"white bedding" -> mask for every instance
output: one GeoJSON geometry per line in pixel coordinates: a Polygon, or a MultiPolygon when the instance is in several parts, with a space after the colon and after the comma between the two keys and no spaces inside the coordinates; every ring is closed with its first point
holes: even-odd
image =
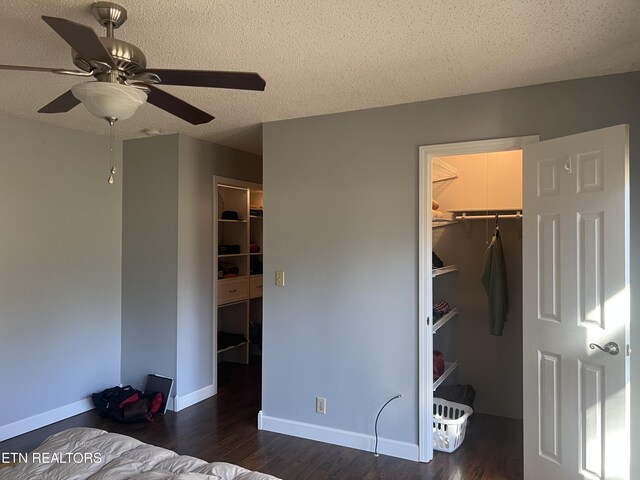
{"type": "Polygon", "coordinates": [[[146,444],[130,437],[91,428],[73,428],[51,436],[35,450],[29,454],[27,459],[15,457],[15,466],[0,468],[0,480],[31,480],[35,479],[58,480],[118,480],[122,479],[149,480],[279,480],[273,476],[251,471],[232,464],[220,462],[208,463],[198,458],[180,455],[170,450],[146,444]]]}

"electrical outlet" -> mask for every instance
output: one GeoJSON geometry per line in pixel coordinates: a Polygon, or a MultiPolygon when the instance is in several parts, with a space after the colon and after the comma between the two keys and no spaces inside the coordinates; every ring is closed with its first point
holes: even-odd
{"type": "Polygon", "coordinates": [[[278,286],[285,286],[285,272],[283,271],[276,271],[275,278],[275,285],[278,286]]]}
{"type": "Polygon", "coordinates": [[[326,414],[326,398],[322,397],[316,397],[316,413],[321,414],[326,414]]]}

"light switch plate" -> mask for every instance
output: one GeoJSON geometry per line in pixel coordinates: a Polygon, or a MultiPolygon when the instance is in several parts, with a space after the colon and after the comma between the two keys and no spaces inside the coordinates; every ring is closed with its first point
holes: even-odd
{"type": "Polygon", "coordinates": [[[284,271],[276,271],[275,280],[275,285],[278,286],[285,286],[285,275],[284,271]]]}

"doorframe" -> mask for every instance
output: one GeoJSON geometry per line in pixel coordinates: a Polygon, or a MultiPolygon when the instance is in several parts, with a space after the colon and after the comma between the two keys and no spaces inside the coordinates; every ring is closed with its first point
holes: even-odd
{"type": "Polygon", "coordinates": [[[433,363],[431,352],[433,347],[432,321],[426,322],[432,316],[432,294],[431,260],[432,242],[432,210],[426,206],[431,203],[432,189],[432,158],[443,156],[487,153],[512,150],[521,150],[524,145],[539,142],[539,135],[526,136],[419,146],[419,255],[418,272],[419,276],[418,309],[418,420],[418,445],[420,462],[429,462],[433,459],[432,428],[433,381],[432,375],[433,363]]]}

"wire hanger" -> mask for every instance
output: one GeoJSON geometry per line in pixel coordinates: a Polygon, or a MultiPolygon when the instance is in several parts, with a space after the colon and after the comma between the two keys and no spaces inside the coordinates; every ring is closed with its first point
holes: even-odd
{"type": "Polygon", "coordinates": [[[494,235],[497,239],[499,236],[499,214],[496,213],[495,216],[495,226],[494,235]]]}

